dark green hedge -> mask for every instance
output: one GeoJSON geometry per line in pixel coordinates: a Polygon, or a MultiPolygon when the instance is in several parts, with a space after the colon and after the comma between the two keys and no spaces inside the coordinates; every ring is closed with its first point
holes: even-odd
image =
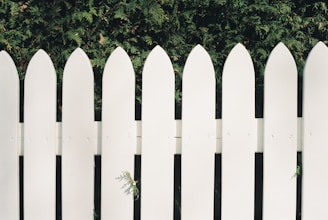
{"type": "MultiPolygon", "coordinates": [[[[301,79],[304,62],[311,48],[320,40],[327,43],[328,36],[327,25],[328,15],[327,6],[324,1],[292,0],[157,0],[90,0],[86,1],[78,0],[74,1],[68,0],[41,0],[18,1],[0,0],[0,49],[8,51],[16,62],[21,79],[23,79],[27,64],[34,53],[41,48],[48,52],[54,63],[58,73],[58,84],[60,89],[63,69],[66,61],[71,52],[77,47],[84,49],[90,58],[95,71],[96,87],[96,118],[100,120],[99,113],[101,106],[101,77],[105,62],[110,54],[117,46],[121,46],[127,51],[131,58],[136,71],[137,82],[140,83],[142,67],[146,57],[152,48],[159,44],[166,50],[174,64],[177,82],[176,100],[178,107],[181,101],[181,76],[186,57],[196,44],[201,44],[206,48],[211,56],[217,72],[218,92],[218,103],[220,103],[220,92],[221,72],[226,56],[236,43],[241,42],[249,49],[255,65],[257,85],[257,109],[256,113],[258,117],[262,116],[263,71],[269,53],[278,42],[282,41],[292,52],[298,65],[299,73],[301,79]]],[[[140,102],[140,84],[137,85],[137,107],[140,102]]],[[[220,117],[220,106],[218,106],[217,117],[220,117]]],[[[180,117],[179,108],[177,108],[177,117],[180,117]]]]}

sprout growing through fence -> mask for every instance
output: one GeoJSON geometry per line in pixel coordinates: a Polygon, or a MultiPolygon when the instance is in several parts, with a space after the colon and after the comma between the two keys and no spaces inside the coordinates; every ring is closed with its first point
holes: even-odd
{"type": "Polygon", "coordinates": [[[122,189],[124,189],[124,193],[128,194],[126,195],[133,194],[134,199],[137,200],[139,197],[139,190],[137,186],[137,181],[132,178],[130,173],[127,171],[123,171],[121,175],[118,177],[116,178],[120,181],[124,181],[125,182],[123,186],[122,185],[122,189]]]}

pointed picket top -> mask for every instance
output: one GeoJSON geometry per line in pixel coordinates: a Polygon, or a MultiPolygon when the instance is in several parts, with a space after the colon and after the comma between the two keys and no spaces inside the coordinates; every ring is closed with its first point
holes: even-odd
{"type": "Polygon", "coordinates": [[[237,44],[232,50],[228,56],[224,65],[222,80],[222,219],[242,219],[247,220],[254,219],[254,159],[256,142],[255,121],[255,74],[252,60],[246,48],[241,44],[237,44]]]}
{"type": "Polygon", "coordinates": [[[27,68],[25,79],[25,81],[34,80],[41,77],[48,77],[50,81],[57,77],[56,76],[56,72],[52,61],[48,54],[43,50],[41,49],[35,53],[31,59],[27,68]],[[44,72],[43,72],[39,70],[44,70],[44,72]]]}
{"type": "Polygon", "coordinates": [[[147,220],[156,219],[173,219],[173,206],[174,162],[175,144],[174,140],[175,130],[174,112],[175,82],[173,66],[166,52],[160,46],[156,46],[149,54],[144,65],[142,77],[142,158],[141,163],[142,169],[141,176],[142,186],[141,215],[141,219],[147,220]]]}
{"type": "Polygon", "coordinates": [[[70,56],[67,61],[64,69],[63,80],[63,99],[63,109],[69,104],[70,108],[63,110],[63,124],[67,121],[74,122],[78,124],[83,122],[82,118],[77,118],[76,110],[85,114],[89,117],[84,120],[93,121],[94,119],[94,102],[93,98],[94,94],[94,84],[93,86],[94,79],[92,66],[88,57],[84,51],[80,48],[76,48],[70,56]],[[85,105],[82,109],[78,109],[78,104],[85,105]],[[74,100],[73,104],[70,102],[74,100]],[[66,85],[69,84],[69,86],[66,85]]]}
{"type": "MultiPolygon", "coordinates": [[[[174,78],[174,72],[172,64],[170,59],[166,52],[163,48],[158,45],[157,45],[148,55],[144,65],[143,73],[143,77],[147,80],[151,81],[156,78],[160,77],[164,78],[162,80],[170,81],[168,83],[172,84],[171,79],[174,78]],[[161,66],[165,67],[168,72],[164,71],[159,71],[157,72],[153,71],[149,71],[156,68],[156,69],[160,69],[163,67],[161,66]],[[171,73],[173,74],[168,74],[171,73]]],[[[164,81],[163,84],[165,83],[164,81]]]]}
{"type": "Polygon", "coordinates": [[[90,70],[92,70],[92,66],[88,57],[84,50],[80,48],[76,48],[71,54],[68,58],[68,59],[65,65],[64,71],[70,73],[63,76],[71,76],[77,74],[75,75],[80,76],[81,73],[77,72],[71,72],[68,70],[74,69],[72,68],[79,69],[87,68],[87,70],[83,72],[85,75],[89,75],[90,70]],[[80,66],[75,64],[82,64],[80,65],[84,67],[83,68],[79,67],[80,66]]]}
{"type": "Polygon", "coordinates": [[[0,63],[1,63],[0,67],[1,73],[0,78],[1,76],[1,82],[7,82],[8,80],[15,81],[17,84],[19,79],[16,67],[14,62],[10,55],[5,51],[3,50],[1,51],[0,52],[0,63]]]}
{"type": "Polygon", "coordinates": [[[270,55],[266,67],[264,77],[264,147],[264,173],[263,188],[263,219],[296,219],[296,186],[297,142],[297,69],[296,64],[292,55],[288,49],[283,43],[279,43],[273,50],[270,55]]]}
{"type": "MultiPolygon", "coordinates": [[[[225,81],[232,80],[236,80],[241,77],[242,77],[249,80],[246,81],[254,81],[255,79],[255,74],[249,73],[248,69],[254,72],[254,69],[252,59],[249,53],[245,47],[245,46],[240,43],[238,43],[230,52],[225,62],[223,70],[223,75],[222,76],[225,81]],[[247,71],[242,71],[246,68],[247,71]],[[228,73],[230,74],[224,74],[225,73],[229,72],[228,73]]],[[[238,91],[237,88],[236,91],[238,91]]],[[[238,80],[241,81],[243,80],[238,80]]]]}
{"type": "Polygon", "coordinates": [[[77,80],[78,80],[78,78],[84,77],[86,81],[89,80],[93,81],[93,71],[91,63],[86,53],[80,48],[76,48],[73,52],[69,57],[67,61],[64,69],[64,73],[67,73],[63,75],[63,83],[65,83],[65,81],[69,81],[69,79],[73,78],[77,80]]]}
{"type": "MultiPolygon", "coordinates": [[[[165,122],[167,120],[172,120],[170,111],[172,107],[171,105],[173,101],[171,99],[171,95],[174,94],[174,72],[172,64],[169,57],[163,48],[157,45],[150,53],[145,61],[142,78],[143,83],[142,86],[143,90],[142,99],[142,119],[143,121],[151,118],[148,123],[152,123],[154,126],[159,121],[165,122]],[[159,114],[160,110],[167,113],[159,114]],[[165,103],[169,103],[169,106],[165,106],[164,102],[165,103]],[[161,110],[164,108],[166,110],[161,110]]],[[[154,131],[154,135],[160,135],[155,132],[154,131]]]]}
{"type": "Polygon", "coordinates": [[[63,219],[75,219],[88,220],[93,218],[94,181],[94,155],[96,151],[96,129],[94,119],[94,80],[92,67],[90,61],[85,53],[82,49],[77,48],[68,59],[64,69],[63,80],[63,96],[62,119],[62,136],[63,138],[62,149],[62,213],[63,219]]]}
{"type": "MultiPolygon", "coordinates": [[[[196,87],[197,84],[197,80],[206,81],[211,81],[215,80],[215,72],[211,57],[205,49],[205,48],[198,44],[198,45],[193,48],[187,58],[183,73],[183,80],[192,80],[194,83],[196,87]],[[205,66],[207,71],[202,71],[205,66]]],[[[200,88],[203,85],[199,85],[200,88]]]]}
{"type": "MultiPolygon", "coordinates": [[[[239,42],[231,51],[228,56],[226,60],[223,68],[222,81],[223,81],[222,88],[222,97],[225,107],[222,103],[222,120],[223,118],[223,114],[225,119],[229,118],[230,119],[242,118],[245,116],[250,117],[254,117],[254,107],[252,103],[255,103],[255,97],[254,99],[255,89],[255,74],[252,60],[250,55],[245,47],[239,42]],[[239,112],[241,108],[239,107],[248,107],[243,110],[241,114],[239,112]],[[248,94],[252,94],[252,96],[248,96],[248,94]],[[245,91],[247,94],[246,96],[245,91]]],[[[225,125],[225,130],[228,131],[232,126],[232,130],[237,127],[233,124],[229,123],[225,125]]]]}
{"type": "Polygon", "coordinates": [[[16,67],[10,55],[5,51],[1,51],[0,54],[0,119],[1,122],[0,127],[0,159],[1,163],[0,170],[0,194],[2,198],[0,200],[0,211],[2,219],[15,220],[19,220],[19,190],[18,145],[18,133],[19,111],[19,79],[16,67]]]}
{"type": "MultiPolygon", "coordinates": [[[[188,83],[185,84],[185,86],[196,86],[203,87],[204,85],[198,83],[198,82],[203,83],[201,82],[206,83],[210,81],[212,82],[215,81],[215,73],[212,61],[210,56],[206,50],[200,45],[197,45],[197,46],[193,48],[188,57],[184,68],[183,77],[183,81],[188,83]],[[202,71],[205,66],[205,70],[207,71],[202,71]],[[193,85],[189,84],[190,81],[193,85]]],[[[195,90],[195,92],[199,92],[197,91],[195,90]]]]}
{"type": "MultiPolygon", "coordinates": [[[[320,41],[313,47],[308,56],[304,69],[304,80],[316,80],[320,77],[328,77],[323,71],[321,71],[320,65],[324,65],[322,64],[325,63],[325,57],[328,52],[328,48],[324,43],[320,41]]],[[[306,84],[310,82],[306,81],[306,84]]]]}
{"type": "Polygon", "coordinates": [[[1,105],[0,112],[0,116],[3,116],[5,118],[9,117],[8,114],[11,114],[13,118],[14,118],[18,119],[19,111],[17,108],[19,101],[19,78],[17,70],[14,62],[10,55],[5,51],[3,50],[1,51],[0,52],[0,92],[1,90],[0,97],[1,105]],[[11,94],[12,98],[8,98],[8,94],[11,94]],[[9,112],[5,112],[5,109],[9,110],[7,111],[9,112]],[[12,109],[17,109],[13,111],[12,109]],[[8,108],[4,107],[8,106],[8,108]]]}
{"type": "MultiPolygon", "coordinates": [[[[1,116],[3,116],[7,117],[6,113],[1,111],[5,109],[4,106],[8,106],[8,104],[11,108],[15,109],[15,107],[12,107],[17,105],[19,101],[19,93],[18,95],[19,89],[19,78],[17,70],[14,62],[10,55],[7,52],[3,50],[1,51],[0,52],[0,86],[1,92],[0,96],[1,104],[2,107],[0,108],[1,116]],[[8,94],[12,94],[12,98],[8,98],[8,94]],[[2,102],[6,102],[7,104],[2,103],[2,102]]],[[[11,113],[18,114],[12,116],[18,118],[19,113],[17,108],[17,112],[12,110],[7,113],[11,113]]],[[[10,109],[9,106],[8,109],[10,109]]]]}
{"type": "Polygon", "coordinates": [[[51,60],[47,53],[40,49],[31,59],[28,66],[25,79],[24,106],[24,219],[31,220],[38,216],[43,219],[47,219],[51,218],[55,215],[56,185],[56,130],[56,76],[55,69],[51,60]]]}
{"type": "Polygon", "coordinates": [[[182,90],[182,131],[181,178],[181,220],[200,219],[213,219],[214,207],[214,161],[216,144],[215,102],[216,86],[214,68],[210,57],[206,50],[198,44],[191,52],[188,57],[183,71],[182,90]]]}
{"type": "Polygon", "coordinates": [[[133,197],[125,194],[121,188],[123,183],[117,180],[123,171],[128,171],[133,177],[134,169],[134,154],[136,150],[136,141],[135,108],[135,79],[134,70],[130,59],[127,53],[121,47],[117,47],[111,54],[106,63],[103,75],[102,115],[102,147],[101,151],[102,159],[102,185],[101,206],[106,208],[101,209],[101,215],[103,219],[133,219],[133,197]]]}
{"type": "MultiPolygon", "coordinates": [[[[188,57],[184,68],[183,75],[183,90],[187,90],[189,92],[183,95],[183,103],[186,107],[182,110],[183,112],[183,118],[191,119],[195,115],[201,115],[206,111],[208,115],[207,120],[211,121],[213,117],[212,113],[215,112],[215,108],[211,107],[207,110],[206,108],[212,105],[212,97],[216,95],[211,93],[215,90],[215,72],[213,64],[210,56],[207,52],[201,45],[197,45],[197,46],[193,48],[188,57]],[[192,105],[191,111],[185,108],[192,105]],[[207,98],[201,97],[206,94],[206,95],[211,95],[207,98]],[[204,102],[204,106],[203,107],[202,102],[204,102]]],[[[193,136],[198,134],[198,132],[209,133],[212,133],[209,135],[213,136],[212,132],[212,128],[207,129],[205,128],[200,128],[197,126],[193,126],[188,129],[188,135],[193,136]]],[[[203,121],[205,115],[198,120],[203,121]]]]}
{"type": "Polygon", "coordinates": [[[328,175],[324,168],[328,166],[327,156],[328,152],[327,144],[328,145],[327,137],[328,123],[328,118],[327,114],[328,110],[328,102],[327,98],[328,90],[328,64],[327,60],[328,54],[328,47],[320,41],[311,51],[307,59],[304,70],[303,109],[303,166],[303,175],[302,208],[302,219],[306,220],[315,219],[325,219],[328,200],[328,175]]]}

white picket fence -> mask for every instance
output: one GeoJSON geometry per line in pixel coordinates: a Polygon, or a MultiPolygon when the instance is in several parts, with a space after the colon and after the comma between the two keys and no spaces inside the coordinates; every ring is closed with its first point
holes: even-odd
{"type": "Polygon", "coordinates": [[[312,50],[307,60],[304,72],[303,118],[297,118],[297,68],[290,51],[281,43],[276,46],[270,56],[265,69],[264,119],[255,119],[255,78],[252,60],[245,47],[238,43],[228,56],[223,69],[222,102],[222,119],[215,119],[215,72],[210,56],[199,44],[191,52],[184,67],[182,95],[182,120],[176,121],[174,117],[174,71],[169,57],[161,47],[155,47],[149,55],[144,66],[142,80],[142,123],[134,120],[135,86],[135,75],[130,59],[122,48],[118,48],[111,54],[104,69],[103,80],[102,122],[94,122],[94,84],[92,67],[86,54],[80,49],[76,49],[69,58],[64,69],[62,123],[56,123],[56,72],[47,53],[40,49],[32,58],[27,68],[24,96],[24,124],[19,124],[19,82],[16,68],[12,59],[4,50],[0,54],[0,219],[19,220],[19,155],[24,155],[24,220],[55,220],[56,184],[56,155],[62,155],[62,220],[93,220],[94,203],[94,154],[101,154],[101,207],[101,220],[133,220],[133,198],[123,193],[122,183],[116,179],[123,171],[134,172],[134,155],[142,153],[141,192],[141,220],[164,220],[173,219],[174,154],[181,154],[181,220],[213,220],[214,206],[214,164],[215,154],[222,154],[221,220],[254,220],[254,206],[255,152],[263,152],[263,220],[296,220],[296,193],[297,151],[303,151],[302,200],[302,220],[316,220],[327,219],[328,201],[328,138],[328,49],[321,41],[312,50]]]}

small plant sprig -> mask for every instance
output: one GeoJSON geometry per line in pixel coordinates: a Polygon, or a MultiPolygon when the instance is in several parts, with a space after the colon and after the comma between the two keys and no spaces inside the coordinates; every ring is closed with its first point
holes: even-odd
{"type": "Polygon", "coordinates": [[[128,195],[132,194],[135,200],[139,199],[139,190],[137,186],[137,182],[139,181],[134,180],[131,175],[128,171],[122,171],[122,174],[118,177],[116,178],[120,181],[124,181],[124,186],[123,184],[122,189],[124,189],[124,193],[128,195]]]}
{"type": "Polygon", "coordinates": [[[293,177],[300,177],[302,174],[302,169],[301,165],[297,165],[295,175],[294,173],[293,177]]]}
{"type": "Polygon", "coordinates": [[[297,165],[296,172],[296,176],[300,176],[302,172],[301,170],[301,166],[299,165],[297,165]]]}

